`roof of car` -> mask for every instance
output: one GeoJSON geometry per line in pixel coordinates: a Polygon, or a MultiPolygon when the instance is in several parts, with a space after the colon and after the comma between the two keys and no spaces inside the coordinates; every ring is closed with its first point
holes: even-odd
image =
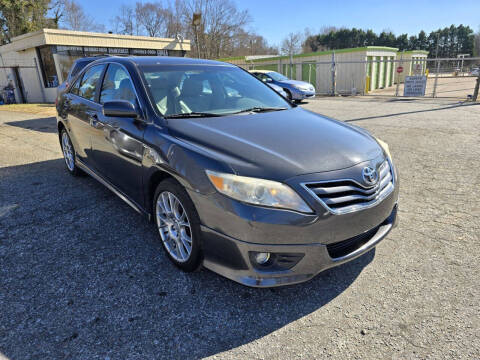
{"type": "Polygon", "coordinates": [[[227,66],[234,67],[234,65],[219,61],[181,57],[155,56],[129,56],[127,57],[113,57],[103,58],[96,61],[101,62],[109,62],[113,61],[122,63],[126,62],[130,62],[139,65],[202,65],[206,65],[227,66]]]}
{"type": "Polygon", "coordinates": [[[249,72],[254,73],[271,73],[276,71],[270,70],[249,70],[249,72]]]}

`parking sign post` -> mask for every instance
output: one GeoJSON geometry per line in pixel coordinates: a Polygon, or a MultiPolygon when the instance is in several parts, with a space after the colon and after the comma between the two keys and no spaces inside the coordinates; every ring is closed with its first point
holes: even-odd
{"type": "Polygon", "coordinates": [[[402,66],[398,66],[396,70],[397,74],[397,80],[395,96],[397,97],[398,96],[400,80],[400,75],[403,71],[403,67],[402,66]]]}

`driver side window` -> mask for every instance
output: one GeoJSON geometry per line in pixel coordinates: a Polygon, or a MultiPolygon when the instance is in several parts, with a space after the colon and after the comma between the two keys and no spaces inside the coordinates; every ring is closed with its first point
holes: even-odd
{"type": "Polygon", "coordinates": [[[115,64],[109,64],[102,86],[100,96],[100,103],[103,104],[108,101],[125,100],[130,102],[135,105],[137,105],[137,101],[134,88],[130,77],[127,71],[122,66],[115,64]]]}

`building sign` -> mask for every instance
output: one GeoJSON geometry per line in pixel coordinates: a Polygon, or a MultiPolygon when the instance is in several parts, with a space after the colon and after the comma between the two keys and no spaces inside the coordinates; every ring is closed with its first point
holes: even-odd
{"type": "Polygon", "coordinates": [[[108,52],[109,54],[118,55],[128,55],[129,53],[129,49],[127,48],[108,48],[108,52]]]}
{"type": "Polygon", "coordinates": [[[426,83],[427,79],[426,76],[418,75],[414,76],[407,76],[405,77],[404,88],[404,92],[403,96],[414,97],[425,96],[426,83]]]}
{"type": "Polygon", "coordinates": [[[65,54],[72,55],[79,54],[83,54],[83,47],[79,46],[75,46],[53,45],[52,48],[52,52],[55,53],[65,54]]]}
{"type": "Polygon", "coordinates": [[[153,49],[131,49],[130,52],[132,55],[149,56],[156,56],[157,54],[157,50],[153,49]]]}
{"type": "Polygon", "coordinates": [[[105,47],[84,47],[84,52],[87,53],[104,54],[106,54],[108,51],[109,50],[105,47]]]}
{"type": "Polygon", "coordinates": [[[169,56],[169,51],[166,49],[143,49],[133,48],[89,47],[77,46],[51,45],[52,52],[64,55],[82,55],[87,56],[108,54],[112,55],[129,56],[127,55],[148,56],[169,56]]]}

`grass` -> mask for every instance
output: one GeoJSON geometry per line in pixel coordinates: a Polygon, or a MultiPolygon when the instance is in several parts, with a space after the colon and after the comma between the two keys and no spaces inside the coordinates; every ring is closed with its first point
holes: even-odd
{"type": "Polygon", "coordinates": [[[0,105],[0,111],[20,112],[25,113],[36,114],[46,116],[56,116],[56,110],[54,104],[9,104],[7,105],[0,105]]]}

